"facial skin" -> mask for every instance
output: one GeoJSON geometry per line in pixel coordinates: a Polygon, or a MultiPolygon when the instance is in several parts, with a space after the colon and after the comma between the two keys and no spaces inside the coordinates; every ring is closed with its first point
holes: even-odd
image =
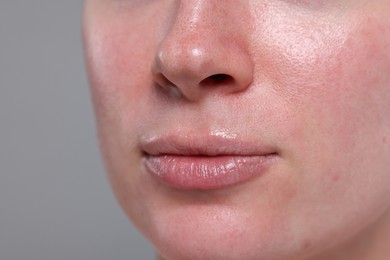
{"type": "Polygon", "coordinates": [[[154,245],[163,258],[170,260],[183,259],[252,259],[260,260],[347,259],[386,259],[390,232],[390,63],[390,3],[386,0],[168,0],[87,0],[85,4],[84,33],[87,63],[101,146],[109,178],[117,198],[129,218],[154,245]],[[264,173],[248,181],[222,189],[204,190],[184,190],[170,187],[149,174],[144,165],[144,152],[139,144],[146,138],[163,135],[182,136],[202,136],[211,134],[221,134],[248,141],[255,145],[272,147],[278,158],[264,173]],[[218,80],[212,75],[227,74],[227,80],[218,80]]]}

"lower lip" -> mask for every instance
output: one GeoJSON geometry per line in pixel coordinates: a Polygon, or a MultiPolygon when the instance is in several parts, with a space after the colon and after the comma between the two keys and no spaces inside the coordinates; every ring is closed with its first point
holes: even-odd
{"type": "Polygon", "coordinates": [[[276,154],[268,154],[270,155],[252,156],[191,156],[169,155],[149,155],[145,156],[145,165],[149,173],[156,177],[163,183],[174,188],[186,190],[205,190],[220,189],[247,181],[255,177],[263,174],[276,159],[276,154]]]}

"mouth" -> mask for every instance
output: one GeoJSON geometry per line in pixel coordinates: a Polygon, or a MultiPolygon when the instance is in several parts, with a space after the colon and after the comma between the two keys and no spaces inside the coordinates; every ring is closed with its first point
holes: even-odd
{"type": "Polygon", "coordinates": [[[162,136],[150,138],[145,138],[141,143],[141,148],[143,151],[143,162],[147,172],[153,176],[164,185],[177,189],[184,190],[212,190],[225,188],[249,181],[265,173],[270,166],[275,162],[278,157],[276,150],[264,145],[253,142],[248,142],[239,140],[235,137],[219,135],[208,135],[200,137],[190,136],[179,136],[162,136]]]}

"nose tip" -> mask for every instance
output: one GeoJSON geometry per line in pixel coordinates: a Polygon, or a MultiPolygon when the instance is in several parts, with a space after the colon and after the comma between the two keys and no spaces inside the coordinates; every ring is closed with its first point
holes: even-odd
{"type": "Polygon", "coordinates": [[[244,91],[251,83],[253,79],[253,66],[247,48],[247,34],[242,30],[233,26],[225,26],[226,20],[221,21],[221,17],[215,17],[209,12],[202,16],[202,12],[201,7],[197,6],[198,10],[196,14],[196,19],[191,19],[191,1],[187,1],[187,8],[183,8],[174,21],[166,35],[162,39],[156,52],[152,66],[152,74],[157,85],[174,96],[179,97],[183,97],[189,100],[195,101],[213,93],[218,93],[219,95],[232,94],[244,91]],[[197,20],[197,23],[187,22],[197,20]]]}
{"type": "Polygon", "coordinates": [[[231,94],[243,91],[249,86],[252,81],[253,68],[247,53],[238,48],[234,50],[223,44],[210,46],[209,49],[194,46],[184,43],[180,44],[176,41],[174,45],[161,47],[152,65],[152,73],[155,80],[163,89],[176,96],[184,97],[189,100],[197,100],[209,94],[218,92],[220,94],[231,94]]]}

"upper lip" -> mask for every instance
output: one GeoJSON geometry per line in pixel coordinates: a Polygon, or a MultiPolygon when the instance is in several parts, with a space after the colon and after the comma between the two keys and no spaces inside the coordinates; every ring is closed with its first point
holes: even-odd
{"type": "Polygon", "coordinates": [[[140,147],[145,154],[154,156],[163,155],[199,156],[261,156],[278,154],[275,148],[260,142],[252,141],[242,138],[240,138],[236,135],[222,135],[208,134],[204,135],[190,134],[173,134],[171,135],[155,135],[141,138],[140,147]]]}

